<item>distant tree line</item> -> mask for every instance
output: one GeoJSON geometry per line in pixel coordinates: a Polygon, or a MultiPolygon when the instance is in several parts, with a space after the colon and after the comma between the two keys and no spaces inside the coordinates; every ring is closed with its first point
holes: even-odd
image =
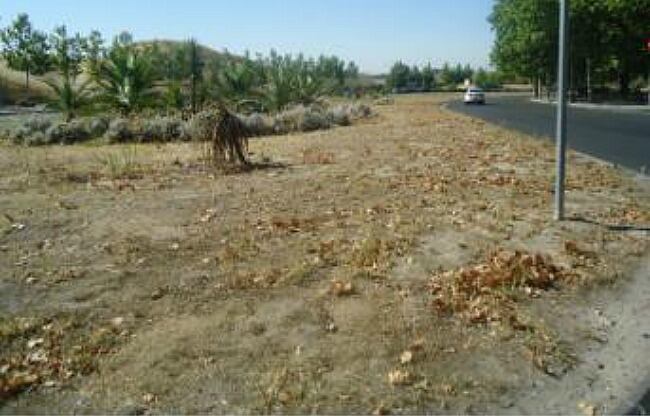
{"type": "Polygon", "coordinates": [[[56,72],[58,76],[45,78],[55,97],[53,103],[71,119],[82,109],[93,103],[117,110],[126,115],[147,108],[161,108],[173,111],[197,111],[208,102],[220,101],[235,107],[253,106],[260,111],[276,111],[296,103],[309,104],[324,95],[343,92],[348,83],[358,78],[359,70],[354,62],[347,62],[335,56],[321,56],[315,59],[303,56],[281,55],[272,50],[268,56],[257,54],[253,59],[247,52],[244,57],[224,53],[211,53],[193,39],[182,42],[157,41],[136,43],[129,32],[120,33],[109,45],[98,31],[93,31],[87,36],[69,33],[65,26],[59,26],[50,34],[34,29],[27,14],[20,14],[6,27],[0,30],[0,54],[10,69],[25,72],[25,88],[29,88],[30,76],[56,72]]]}
{"type": "MultiPolygon", "coordinates": [[[[570,83],[572,92],[591,99],[596,87],[616,85],[621,95],[627,98],[632,91],[647,83],[650,69],[650,56],[644,47],[644,38],[650,37],[650,2],[646,0],[571,0],[570,5],[570,83]]],[[[489,20],[496,36],[490,58],[500,71],[528,78],[535,86],[536,95],[544,87],[548,90],[556,83],[558,32],[558,0],[496,0],[489,20]]]]}
{"type": "Polygon", "coordinates": [[[461,84],[468,80],[473,84],[485,88],[498,88],[502,85],[503,78],[499,73],[481,68],[474,69],[469,65],[456,64],[455,67],[446,62],[440,69],[434,69],[430,63],[421,67],[415,66],[409,66],[398,60],[391,68],[387,78],[387,87],[392,90],[399,92],[422,91],[424,92],[439,89],[455,89],[461,84]]]}

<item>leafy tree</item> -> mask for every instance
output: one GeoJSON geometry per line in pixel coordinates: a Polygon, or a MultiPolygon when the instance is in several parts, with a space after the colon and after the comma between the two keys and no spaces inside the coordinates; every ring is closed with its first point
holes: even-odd
{"type": "Polygon", "coordinates": [[[418,67],[414,65],[409,71],[409,84],[416,87],[421,87],[422,85],[422,77],[420,71],[418,67]]]}
{"type": "MultiPolygon", "coordinates": [[[[589,94],[594,79],[602,84],[617,80],[622,94],[626,96],[631,79],[646,76],[648,69],[647,53],[642,50],[643,39],[648,36],[647,25],[650,20],[650,8],[647,0],[573,0],[571,4],[570,51],[571,89],[582,89],[589,94]]],[[[503,72],[528,78],[550,86],[554,80],[556,70],[558,11],[558,0],[496,0],[489,20],[495,32],[495,43],[491,54],[492,62],[503,72]]]]}
{"type": "Polygon", "coordinates": [[[454,71],[449,64],[450,63],[445,62],[440,72],[440,83],[444,85],[452,85],[456,83],[456,76],[454,72],[454,71]]]}
{"type": "Polygon", "coordinates": [[[49,62],[47,36],[42,32],[34,30],[27,14],[19,14],[12,24],[0,32],[0,40],[2,43],[2,55],[11,69],[25,72],[25,87],[29,90],[29,81],[31,73],[37,75],[45,73],[49,68],[49,62]]]}
{"type": "Polygon", "coordinates": [[[345,72],[345,77],[348,79],[357,79],[359,75],[359,68],[353,61],[349,61],[347,65],[345,72]]]}
{"type": "Polygon", "coordinates": [[[429,62],[422,70],[421,72],[422,86],[425,91],[430,91],[434,89],[435,83],[435,72],[429,62]]]}
{"type": "Polygon", "coordinates": [[[83,44],[83,50],[86,62],[86,69],[91,77],[96,79],[99,74],[99,70],[101,62],[105,57],[106,51],[104,45],[104,40],[100,32],[94,29],[85,40],[83,44]]]}
{"type": "Polygon", "coordinates": [[[132,40],[132,36],[126,31],[116,37],[106,59],[101,63],[99,75],[99,84],[102,90],[104,99],[110,106],[119,110],[122,114],[127,115],[136,110],[146,107],[152,103],[154,95],[153,88],[156,74],[153,68],[150,50],[136,48],[132,40]]]}
{"type": "Polygon", "coordinates": [[[556,60],[558,21],[558,0],[495,0],[492,13],[488,19],[495,33],[495,41],[491,54],[491,60],[499,69],[507,73],[519,75],[538,80],[542,83],[548,85],[552,82],[556,60]]]}
{"type": "Polygon", "coordinates": [[[469,64],[466,64],[463,68],[460,82],[463,82],[468,79],[472,79],[474,72],[474,71],[469,64]]]}
{"type": "Polygon", "coordinates": [[[54,31],[51,37],[50,43],[52,47],[52,60],[53,64],[60,76],[60,80],[56,81],[47,79],[46,83],[53,91],[56,98],[52,104],[64,113],[68,122],[75,117],[78,110],[87,103],[89,96],[89,88],[90,79],[77,86],[77,78],[81,72],[81,65],[84,58],[83,50],[84,50],[85,39],[78,34],[73,37],[68,36],[67,30],[65,26],[59,26],[54,31]]]}
{"type": "Polygon", "coordinates": [[[50,41],[52,56],[51,60],[54,67],[62,74],[67,74],[72,77],[76,77],[82,72],[81,63],[85,59],[84,50],[86,39],[82,38],[78,33],[72,37],[68,36],[66,25],[63,25],[56,28],[50,37],[50,41]]]}
{"type": "Polygon", "coordinates": [[[492,72],[488,71],[483,68],[480,68],[474,72],[473,77],[473,83],[478,86],[482,88],[489,89],[497,88],[501,87],[501,79],[500,75],[496,72],[492,72]]]}
{"type": "Polygon", "coordinates": [[[410,73],[410,69],[407,65],[400,61],[398,61],[392,66],[387,79],[387,84],[390,88],[397,89],[406,87],[409,81],[410,73]]]}
{"type": "MultiPolygon", "coordinates": [[[[335,56],[327,56],[321,55],[316,63],[315,71],[319,77],[335,80],[338,86],[343,86],[346,76],[346,65],[344,61],[335,56]]],[[[303,59],[299,56],[299,60],[303,59]]]]}

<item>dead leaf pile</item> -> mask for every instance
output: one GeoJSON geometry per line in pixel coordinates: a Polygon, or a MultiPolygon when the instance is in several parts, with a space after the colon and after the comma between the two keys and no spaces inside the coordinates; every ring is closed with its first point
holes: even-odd
{"type": "Polygon", "coordinates": [[[466,267],[434,275],[429,282],[429,288],[434,296],[433,305],[438,313],[459,314],[474,323],[483,323],[508,320],[517,327],[517,322],[511,322],[517,317],[513,313],[515,300],[514,293],[518,291],[532,297],[540,296],[541,291],[550,289],[560,282],[573,278],[573,274],[552,263],[549,258],[538,254],[531,254],[518,251],[513,252],[501,250],[489,256],[487,262],[471,267],[466,267]]]}
{"type": "Polygon", "coordinates": [[[119,341],[128,336],[128,331],[119,327],[98,327],[80,340],[74,334],[79,324],[65,320],[40,323],[23,328],[17,332],[0,334],[0,346],[4,352],[0,360],[0,399],[6,399],[32,386],[41,385],[52,387],[62,383],[78,375],[87,375],[96,369],[98,356],[113,353],[119,341]],[[30,337],[27,341],[23,340],[26,335],[30,337]]]}

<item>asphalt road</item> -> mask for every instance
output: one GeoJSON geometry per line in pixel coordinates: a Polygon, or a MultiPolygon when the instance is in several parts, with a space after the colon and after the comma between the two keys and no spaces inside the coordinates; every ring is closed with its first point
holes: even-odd
{"type": "MultiPolygon", "coordinates": [[[[575,108],[569,107],[567,119],[567,130],[568,144],[570,148],[636,171],[645,169],[646,173],[650,172],[650,111],[619,111],[596,109],[575,108]]],[[[553,139],[555,134],[555,105],[531,102],[528,96],[488,96],[486,105],[464,105],[460,99],[447,104],[450,109],[463,113],[535,136],[553,139]]]]}

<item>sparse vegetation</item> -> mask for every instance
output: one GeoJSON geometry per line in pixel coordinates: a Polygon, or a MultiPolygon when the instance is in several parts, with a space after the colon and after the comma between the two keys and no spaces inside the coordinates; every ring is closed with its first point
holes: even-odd
{"type": "MultiPolygon", "coordinates": [[[[49,38],[34,30],[24,14],[0,35],[7,64],[27,75],[55,69],[45,80],[54,99],[39,115],[16,117],[0,134],[0,220],[0,411],[8,413],[287,413],[472,413],[521,394],[522,380],[537,382],[565,374],[579,361],[585,339],[576,336],[578,325],[592,326],[593,304],[582,295],[596,285],[614,284],[650,246],[643,233],[619,233],[599,224],[650,220],[650,199],[645,185],[615,169],[571,153],[567,182],[573,212],[587,212],[594,221],[552,222],[550,216],[553,148],[547,143],[446,111],[440,104],[450,96],[381,97],[379,115],[358,85],[359,67],[334,56],[310,58],[299,55],[237,56],[211,51],[195,42],[136,42],[124,31],[106,48],[100,33],[70,35],[62,25],[49,38]]],[[[502,74],[464,66],[410,66],[398,61],[390,72],[389,87],[401,91],[453,90],[467,78],[488,89],[500,86],[502,74]]]]}
{"type": "MultiPolygon", "coordinates": [[[[444,400],[447,412],[462,413],[468,405],[487,408],[496,400],[520,396],[522,387],[511,380],[525,378],[540,383],[565,373],[582,357],[585,340],[576,327],[591,329],[592,305],[583,298],[585,287],[606,277],[615,282],[649,244],[642,234],[614,232],[598,225],[573,222],[557,224],[548,216],[553,148],[546,143],[441,110],[434,96],[397,97],[374,119],[345,128],[251,140],[247,160],[256,168],[225,176],[204,165],[206,141],[32,148],[5,145],[1,154],[0,269],[8,271],[1,281],[7,315],[0,318],[0,385],[4,410],[26,414],[44,402],[52,412],[69,410],[82,389],[89,399],[76,408],[87,413],[126,412],[131,402],[149,412],[223,413],[244,412],[308,413],[317,407],[320,413],[395,411],[418,413],[435,412],[444,400]],[[214,393],[224,400],[215,408],[214,393]]],[[[650,200],[639,184],[612,168],[572,155],[573,167],[568,174],[573,212],[587,212],[600,223],[646,220],[650,200]]],[[[112,120],[110,129],[138,135],[138,118],[112,120]]],[[[198,112],[194,121],[205,120],[208,140],[217,120],[212,112],[198,112]]],[[[100,124],[99,132],[107,125],[105,119],[79,117],[73,123],[100,124]]],[[[30,128],[45,132],[58,124],[35,119],[30,128]]],[[[367,111],[359,106],[350,116],[367,111]]]]}

